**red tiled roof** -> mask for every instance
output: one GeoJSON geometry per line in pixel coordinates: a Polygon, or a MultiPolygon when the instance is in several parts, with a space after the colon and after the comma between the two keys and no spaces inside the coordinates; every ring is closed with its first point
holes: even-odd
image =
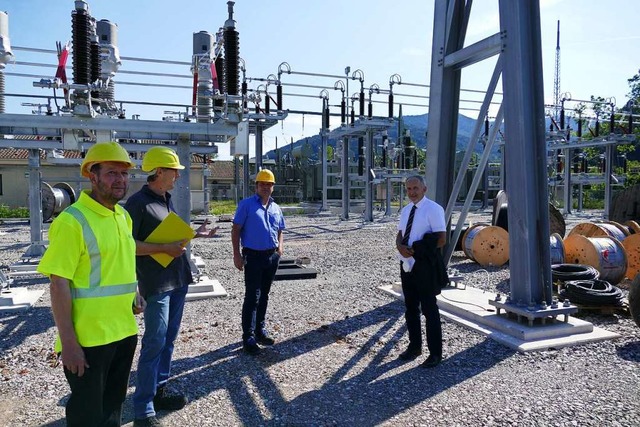
{"type": "Polygon", "coordinates": [[[210,163],[211,177],[214,180],[223,180],[232,181],[234,178],[234,166],[233,161],[217,161],[215,160],[210,163]]]}

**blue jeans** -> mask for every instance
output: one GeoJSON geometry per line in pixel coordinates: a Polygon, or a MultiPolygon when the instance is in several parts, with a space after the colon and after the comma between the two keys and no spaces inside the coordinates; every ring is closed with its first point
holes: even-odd
{"type": "Polygon", "coordinates": [[[188,285],[180,288],[146,298],[147,306],[144,313],[144,319],[145,327],[137,371],[136,389],[133,395],[134,415],[138,420],[156,415],[153,402],[157,388],[165,384],[168,380],[170,373],[172,355],[174,347],[174,342],[179,332],[188,285]]]}
{"type": "Polygon", "coordinates": [[[244,267],[245,287],[245,294],[242,309],[242,321],[243,341],[254,335],[256,331],[261,334],[264,329],[266,313],[270,289],[277,270],[280,257],[275,251],[272,255],[262,254],[246,253],[244,256],[245,263],[244,267]]]}

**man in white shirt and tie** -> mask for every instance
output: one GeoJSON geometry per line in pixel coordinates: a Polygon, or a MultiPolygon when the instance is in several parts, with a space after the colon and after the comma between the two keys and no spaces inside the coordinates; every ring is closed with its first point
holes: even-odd
{"type": "Polygon", "coordinates": [[[441,287],[435,277],[435,268],[421,257],[414,258],[416,246],[414,243],[432,245],[434,250],[438,250],[446,244],[446,226],[443,208],[425,196],[427,190],[423,176],[417,175],[408,178],[405,183],[406,192],[411,202],[401,212],[396,241],[396,246],[402,261],[401,278],[406,310],[405,315],[409,337],[409,346],[399,357],[403,360],[413,360],[422,354],[422,338],[420,314],[424,314],[426,321],[426,333],[429,356],[421,365],[430,368],[437,366],[442,361],[442,331],[436,297],[440,292],[441,287]]]}

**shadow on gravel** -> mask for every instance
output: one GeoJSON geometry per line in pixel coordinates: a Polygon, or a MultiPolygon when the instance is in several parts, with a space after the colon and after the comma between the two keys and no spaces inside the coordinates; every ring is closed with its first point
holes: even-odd
{"type": "Polygon", "coordinates": [[[619,357],[625,360],[635,362],[640,362],[640,341],[636,341],[634,342],[630,342],[618,348],[617,351],[619,357]]]}
{"type": "Polygon", "coordinates": [[[285,229],[286,238],[290,240],[293,239],[300,239],[302,238],[307,239],[312,238],[316,235],[331,234],[343,234],[349,232],[361,230],[365,225],[362,225],[346,229],[342,228],[332,229],[323,226],[311,225],[303,225],[299,226],[285,229]],[[304,232],[305,229],[311,231],[304,232]]]}
{"type": "Polygon", "coordinates": [[[33,307],[27,310],[11,313],[0,314],[0,354],[9,349],[19,346],[29,336],[42,334],[54,325],[52,314],[49,307],[33,307]]]}
{"type": "MultiPolygon", "coordinates": [[[[218,390],[224,390],[228,395],[243,425],[376,425],[485,371],[516,352],[488,339],[474,347],[448,357],[435,369],[422,369],[417,361],[406,364],[391,356],[394,347],[405,332],[403,306],[396,301],[367,312],[320,327],[298,337],[278,343],[257,357],[251,357],[242,353],[240,343],[227,346],[193,358],[181,359],[174,362],[174,376],[188,391],[193,402],[218,390]],[[362,332],[364,328],[375,329],[364,344],[345,346],[345,353],[352,356],[341,366],[331,366],[330,359],[321,367],[324,373],[330,372],[320,387],[288,400],[283,392],[288,386],[287,382],[295,382],[295,374],[277,378],[277,372],[267,372],[267,367],[336,343],[350,344],[349,334],[362,332]],[[271,415],[266,419],[256,401],[262,404],[271,415]],[[393,337],[383,340],[390,332],[393,337]]],[[[290,384],[292,388],[308,388],[303,385],[290,384]]]]}

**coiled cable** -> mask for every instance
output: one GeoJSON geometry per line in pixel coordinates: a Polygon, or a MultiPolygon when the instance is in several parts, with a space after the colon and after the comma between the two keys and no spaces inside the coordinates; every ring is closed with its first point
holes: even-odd
{"type": "Polygon", "coordinates": [[[572,302],[578,304],[600,306],[622,306],[624,298],[621,289],[603,280],[595,279],[593,280],[575,280],[565,282],[559,294],[562,300],[567,298],[572,302]]]}
{"type": "Polygon", "coordinates": [[[563,282],[579,280],[594,280],[599,278],[599,272],[593,266],[578,264],[553,264],[551,267],[553,283],[559,282],[557,281],[563,282]]]}

